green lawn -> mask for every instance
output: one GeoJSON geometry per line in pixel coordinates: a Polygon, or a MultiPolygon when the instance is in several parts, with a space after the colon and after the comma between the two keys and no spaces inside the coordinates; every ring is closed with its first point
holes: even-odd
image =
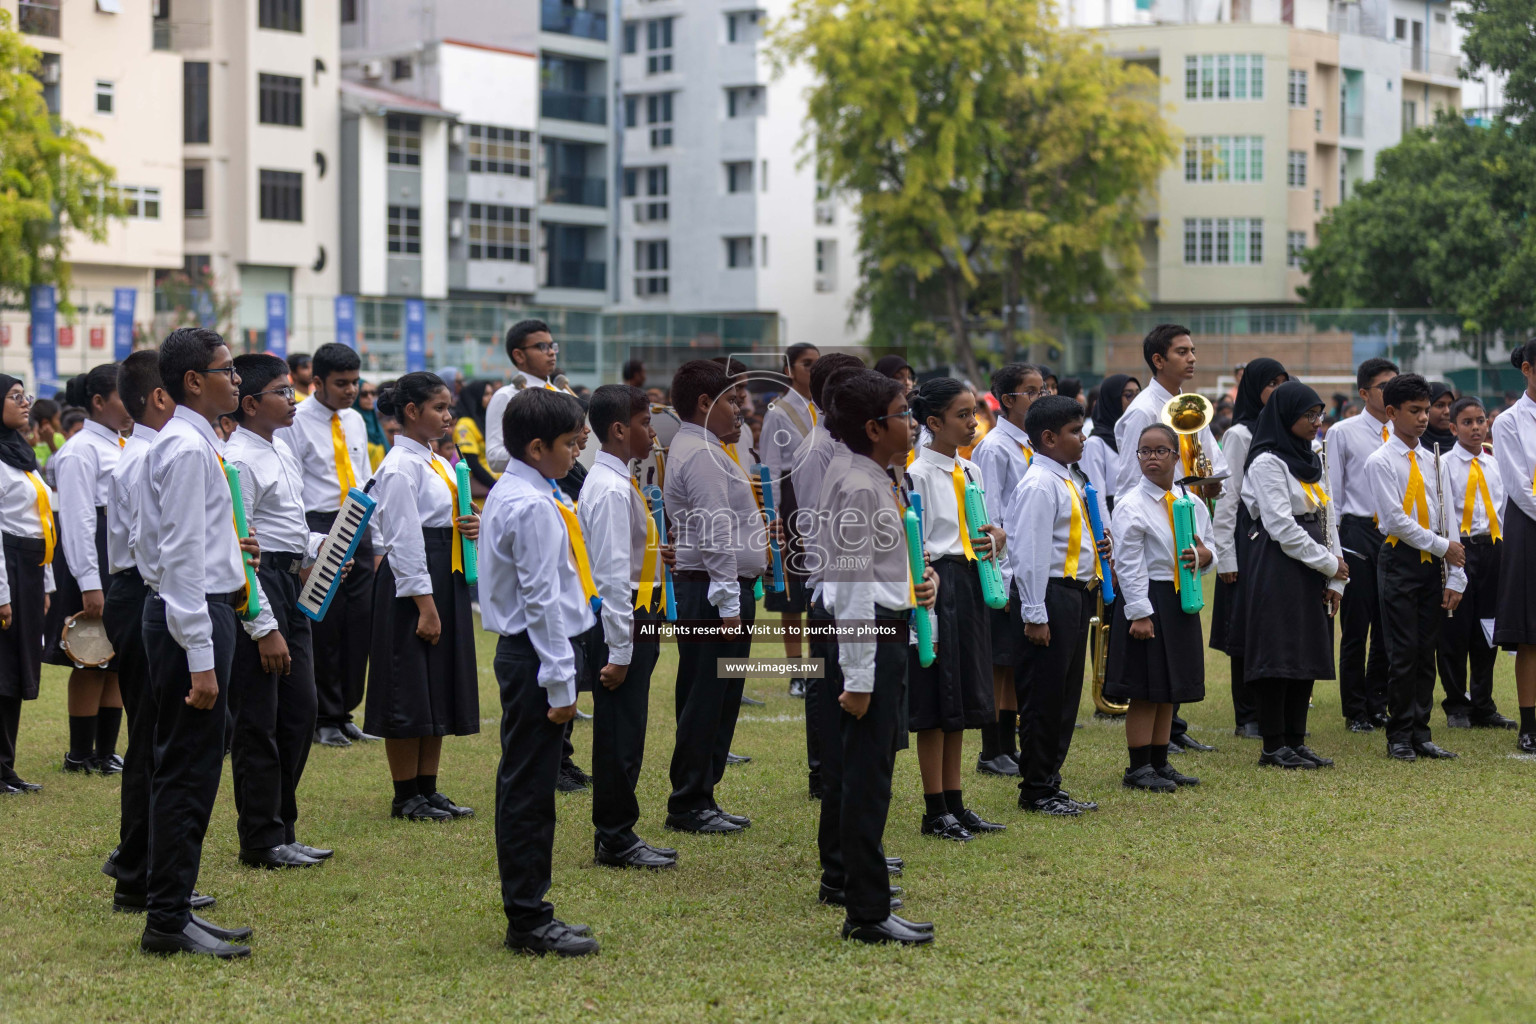
{"type": "MultiPolygon", "coordinates": [[[[1123,730],[1088,718],[1064,772],[1072,792],[1100,800],[1102,812],[1072,821],[1043,820],[1018,813],[1011,782],[971,776],[969,802],[1010,831],[963,846],[922,839],[915,755],[900,757],[886,849],[907,859],[905,916],[937,922],[937,943],[920,951],[858,947],[838,940],[841,911],[816,905],[815,804],[804,797],[802,706],[775,683],[748,684],[768,707],[745,710],[735,747],[755,760],[728,773],[721,802],[755,820],[747,834],[715,840],[666,834],[661,827],[670,743],[671,650],[657,671],[641,834],[681,850],[681,867],[665,874],[621,873],[592,865],[588,795],[562,796],[552,898],[564,919],[593,925],[602,954],[579,963],[523,958],[505,952],[491,820],[499,706],[482,633],[482,734],[446,743],[441,788],[481,816],[445,826],[392,822],[382,748],[315,749],[302,788],[301,839],[339,851],[322,869],[278,874],[240,868],[227,776],[208,837],[199,888],[220,898],[213,920],[255,926],[254,958],[234,964],[144,957],[136,949],[143,918],[113,915],[101,861],[116,839],[118,782],[58,773],[66,736],[62,672],[47,671],[43,698],[24,707],[19,772],[47,786],[41,796],[0,799],[0,1021],[287,1020],[1052,1021],[1531,1020],[1536,1000],[1535,764],[1515,756],[1512,732],[1449,732],[1436,709],[1436,739],[1463,754],[1459,761],[1402,765],[1386,760],[1382,735],[1352,736],[1342,729],[1336,685],[1319,687],[1311,744],[1340,763],[1332,770],[1290,774],[1257,768],[1258,743],[1232,738],[1225,659],[1208,660],[1211,698],[1186,710],[1196,735],[1221,749],[1178,761],[1205,784],[1169,797],[1123,792],[1123,730]]],[[[1500,656],[1497,696],[1504,712],[1514,714],[1512,659],[1500,656]]],[[[590,763],[590,728],[578,728],[578,761],[590,763]]]]}

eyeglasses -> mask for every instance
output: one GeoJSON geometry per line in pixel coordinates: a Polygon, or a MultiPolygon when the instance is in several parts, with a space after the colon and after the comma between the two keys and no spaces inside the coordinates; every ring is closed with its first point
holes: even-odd
{"type": "Polygon", "coordinates": [[[881,421],[891,418],[896,418],[911,419],[913,415],[912,409],[908,409],[901,412],[888,414],[873,418],[877,421],[881,421]]]}
{"type": "Polygon", "coordinates": [[[258,393],[250,397],[259,398],[271,395],[279,396],[285,399],[293,399],[296,394],[296,389],[291,386],[284,386],[258,393]]]}
{"type": "Polygon", "coordinates": [[[1029,397],[1032,401],[1044,394],[1050,393],[1046,388],[1028,389],[1018,392],[1004,393],[1004,397],[1029,397]]]}
{"type": "Polygon", "coordinates": [[[553,354],[559,352],[559,346],[558,342],[541,342],[522,346],[523,350],[534,349],[546,354],[553,354]]]}
{"type": "Polygon", "coordinates": [[[35,396],[29,394],[19,393],[9,394],[5,397],[13,403],[19,406],[30,406],[35,400],[35,396]]]}
{"type": "Polygon", "coordinates": [[[208,368],[197,372],[205,374],[227,374],[231,380],[236,372],[232,363],[230,366],[217,368],[208,368]]]}
{"type": "Polygon", "coordinates": [[[1139,459],[1146,460],[1156,458],[1160,459],[1169,457],[1175,454],[1175,450],[1167,447],[1163,447],[1151,448],[1144,447],[1136,449],[1136,454],[1139,459]]]}
{"type": "Polygon", "coordinates": [[[1308,411],[1304,417],[1314,424],[1321,424],[1325,418],[1325,413],[1320,409],[1308,411]]]}

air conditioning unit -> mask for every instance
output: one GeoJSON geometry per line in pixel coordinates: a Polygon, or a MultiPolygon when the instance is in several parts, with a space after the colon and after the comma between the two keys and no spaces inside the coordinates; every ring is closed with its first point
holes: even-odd
{"type": "Polygon", "coordinates": [[[57,62],[52,62],[43,65],[41,69],[41,79],[44,84],[49,85],[55,85],[59,84],[61,76],[61,64],[57,62]]]}
{"type": "Polygon", "coordinates": [[[451,217],[449,224],[449,236],[453,239],[463,238],[465,226],[463,217],[451,217]]]}
{"type": "Polygon", "coordinates": [[[379,79],[383,77],[384,73],[384,61],[375,59],[361,62],[360,69],[362,76],[366,79],[379,79]]]}
{"type": "Polygon", "coordinates": [[[822,293],[835,291],[835,283],[829,275],[817,275],[815,279],[815,290],[822,293]]]}
{"type": "Polygon", "coordinates": [[[463,148],[465,141],[465,126],[462,124],[455,124],[451,126],[449,134],[450,144],[456,148],[463,148]]]}

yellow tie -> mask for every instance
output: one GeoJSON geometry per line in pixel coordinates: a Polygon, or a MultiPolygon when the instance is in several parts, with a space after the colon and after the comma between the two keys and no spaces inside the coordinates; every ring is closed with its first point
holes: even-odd
{"type": "Polygon", "coordinates": [[[965,502],[966,479],[957,459],[952,468],[952,477],[957,513],[957,524],[965,557],[970,561],[976,561],[977,559],[969,533],[965,502]]]}
{"type": "Polygon", "coordinates": [[[451,571],[463,574],[463,545],[457,521],[459,503],[456,482],[437,459],[429,453],[428,458],[429,465],[440,479],[448,486],[450,493],[450,518],[452,533],[451,571]]]}
{"type": "MultiPolygon", "coordinates": [[[[914,445],[909,451],[905,461],[905,466],[910,468],[914,461],[917,454],[917,449],[914,445]]],[[[1533,488],[1533,493],[1536,493],[1536,488],[1533,488]]]]}
{"type": "Polygon", "coordinates": [[[590,605],[598,593],[591,571],[589,557],[583,534],[575,510],[566,504],[566,499],[556,483],[551,481],[551,495],[566,526],[570,550],[583,591],[584,596],[590,605]]]}
{"type": "MultiPolygon", "coordinates": [[[[910,559],[904,558],[907,568],[909,600],[913,609],[918,609],[918,604],[915,595],[915,586],[910,559]]],[[[899,517],[904,517],[906,509],[901,500],[899,486],[893,481],[891,485],[893,498],[899,517]]]]}
{"type": "Polygon", "coordinates": [[[726,445],[722,443],[721,447],[742,472],[747,479],[759,511],[762,512],[764,508],[761,494],[757,485],[747,474],[733,445],[726,445]]]}
{"type": "Polygon", "coordinates": [[[117,438],[117,442],[120,448],[125,448],[126,440],[120,436],[117,438]]]}
{"type": "MultiPolygon", "coordinates": [[[[1402,508],[1404,513],[1415,518],[1418,525],[1425,530],[1429,528],[1426,485],[1413,451],[1408,451],[1410,473],[1402,508]]],[[[1420,549],[1420,563],[1429,562],[1433,559],[1428,552],[1420,549]]],[[[1400,540],[1395,536],[1388,536],[1386,542],[1395,547],[1400,540]]]]}
{"type": "MultiPolygon", "coordinates": [[[[1062,478],[1062,482],[1069,492],[1071,508],[1071,520],[1069,528],[1068,548],[1064,565],[1064,578],[1076,579],[1080,553],[1084,521],[1086,517],[1082,498],[1073,482],[1067,478],[1062,478]]],[[[1096,557],[1094,557],[1093,578],[1100,579],[1102,574],[1096,557]]]]}
{"type": "Polygon", "coordinates": [[[1316,483],[1299,482],[1302,488],[1314,508],[1320,510],[1328,503],[1328,498],[1320,482],[1316,483]]]}
{"type": "Polygon", "coordinates": [[[338,481],[340,486],[340,504],[345,504],[349,491],[357,485],[354,471],[350,459],[345,436],[338,413],[333,412],[331,419],[331,434],[338,481]]]}
{"type": "Polygon", "coordinates": [[[39,564],[45,566],[51,564],[57,544],[56,527],[46,487],[37,471],[30,471],[26,474],[36,493],[36,509],[40,520],[45,549],[43,559],[39,564]]]}
{"type": "Polygon", "coordinates": [[[1389,433],[1387,425],[1383,423],[1381,431],[1381,438],[1384,443],[1389,440],[1389,433]]]}
{"type": "MultiPolygon", "coordinates": [[[[630,477],[631,484],[646,511],[646,539],[640,579],[638,583],[638,594],[634,606],[636,610],[650,610],[655,590],[656,567],[659,556],[659,534],[654,519],[649,510],[649,505],[634,478],[630,477]]],[[[661,590],[661,611],[666,611],[665,588],[661,590]]]]}
{"type": "Polygon", "coordinates": [[[1020,446],[1021,452],[1026,458],[1027,465],[1032,465],[1033,453],[1031,449],[1025,444],[1021,443],[1020,446]]]}
{"type": "Polygon", "coordinates": [[[809,408],[812,426],[815,427],[817,424],[817,419],[816,408],[812,403],[809,408]]]}
{"type": "Polygon", "coordinates": [[[1461,526],[1461,536],[1470,536],[1476,497],[1480,494],[1488,515],[1491,541],[1497,543],[1502,537],[1496,513],[1485,477],[1477,457],[1473,457],[1469,464],[1468,484],[1464,501],[1464,511],[1461,526]]]}
{"type": "Polygon", "coordinates": [[[1173,494],[1170,490],[1164,494],[1164,502],[1173,542],[1174,556],[1174,585],[1177,594],[1181,590],[1180,573],[1180,559],[1182,552],[1179,550],[1173,510],[1175,499],[1173,494]]]}

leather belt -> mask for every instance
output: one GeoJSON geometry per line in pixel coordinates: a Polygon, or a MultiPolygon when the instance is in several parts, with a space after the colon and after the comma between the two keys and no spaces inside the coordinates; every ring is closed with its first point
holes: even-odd
{"type": "Polygon", "coordinates": [[[262,567],[269,567],[297,576],[301,573],[304,563],[304,556],[288,552],[274,552],[270,553],[263,551],[260,557],[262,567]]]}
{"type": "Polygon", "coordinates": [[[1060,585],[1071,589],[1090,592],[1097,588],[1099,581],[1095,579],[1085,581],[1072,578],[1066,578],[1050,577],[1049,585],[1060,585]]]}

